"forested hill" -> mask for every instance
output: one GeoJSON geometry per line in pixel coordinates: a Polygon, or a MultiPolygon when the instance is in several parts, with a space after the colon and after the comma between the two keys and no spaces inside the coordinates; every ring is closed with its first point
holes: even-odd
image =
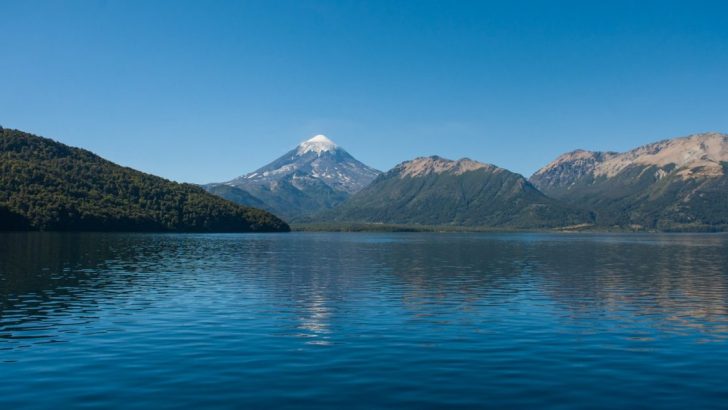
{"type": "Polygon", "coordinates": [[[586,211],[563,205],[541,193],[520,175],[490,164],[481,163],[465,158],[454,161],[431,155],[404,162],[378,177],[367,187],[355,194],[347,201],[338,207],[316,216],[315,222],[361,223],[380,224],[530,229],[558,228],[579,225],[590,225],[592,221],[591,215],[586,211]]]}
{"type": "Polygon", "coordinates": [[[114,164],[86,150],[70,147],[54,141],[16,130],[0,128],[0,230],[115,231],[258,232],[289,231],[288,225],[272,214],[262,210],[237,205],[206,192],[202,188],[189,184],[180,184],[114,164]]]}

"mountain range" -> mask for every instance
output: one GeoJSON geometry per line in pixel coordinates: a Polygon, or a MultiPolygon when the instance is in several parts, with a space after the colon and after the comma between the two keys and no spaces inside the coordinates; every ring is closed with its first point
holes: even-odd
{"type": "Polygon", "coordinates": [[[580,228],[650,230],[728,230],[728,181],[725,173],[728,168],[728,135],[716,133],[705,133],[648,144],[624,153],[577,150],[560,156],[527,179],[506,169],[465,158],[454,161],[435,156],[423,157],[403,162],[383,174],[357,161],[325,136],[316,136],[265,167],[223,184],[207,185],[208,190],[236,202],[268,209],[300,223],[349,224],[386,224],[510,228],[580,228]]]}
{"type": "Polygon", "coordinates": [[[563,154],[531,176],[530,181],[545,194],[564,203],[594,212],[596,224],[602,226],[628,226],[636,229],[683,230],[727,229],[728,220],[728,135],[716,133],[703,133],[648,144],[623,153],[578,150],[563,154]]]}
{"type": "Polygon", "coordinates": [[[577,150],[561,155],[528,178],[497,166],[468,159],[450,160],[437,156],[421,157],[400,163],[384,174],[362,163],[325,136],[316,135],[269,164],[227,182],[199,186],[176,183],[111,163],[90,152],[19,131],[0,128],[0,229],[187,231],[286,231],[290,227],[273,213],[300,224],[349,226],[356,223],[371,226],[397,225],[511,229],[604,229],[704,231],[728,230],[728,134],[705,133],[651,143],[623,153],[577,150]]]}
{"type": "Polygon", "coordinates": [[[328,212],[319,215],[319,220],[338,222],[357,222],[393,224],[440,225],[475,226],[525,228],[550,228],[592,223],[590,212],[565,205],[543,194],[522,176],[494,165],[481,163],[465,158],[454,161],[431,155],[404,162],[378,177],[367,187],[352,196],[348,201],[328,212]]]}

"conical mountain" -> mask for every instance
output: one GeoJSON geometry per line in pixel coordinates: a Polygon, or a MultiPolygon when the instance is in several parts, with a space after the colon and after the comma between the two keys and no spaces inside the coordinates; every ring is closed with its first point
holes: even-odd
{"type": "Polygon", "coordinates": [[[209,191],[241,204],[260,206],[285,217],[294,219],[334,207],[369,184],[380,172],[360,162],[324,135],[317,135],[302,143],[276,160],[252,172],[222,184],[211,184],[205,187],[209,191]]]}
{"type": "Polygon", "coordinates": [[[446,225],[478,227],[523,228],[558,227],[589,223],[591,218],[587,212],[571,209],[544,195],[520,175],[499,167],[474,161],[466,158],[454,161],[435,156],[418,158],[401,163],[378,178],[343,204],[321,216],[322,220],[334,222],[354,222],[393,224],[446,225]]]}
{"type": "Polygon", "coordinates": [[[570,204],[593,210],[597,217],[597,222],[602,225],[631,226],[635,228],[672,230],[725,229],[728,225],[728,135],[717,133],[703,133],[648,144],[623,153],[611,152],[596,152],[579,150],[564,154],[535,173],[529,180],[548,195],[570,204]]]}

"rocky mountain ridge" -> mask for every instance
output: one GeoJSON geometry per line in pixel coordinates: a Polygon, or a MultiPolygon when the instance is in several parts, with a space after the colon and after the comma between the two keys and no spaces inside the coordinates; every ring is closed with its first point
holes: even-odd
{"type": "Polygon", "coordinates": [[[710,132],[646,144],[624,153],[608,152],[595,152],[579,150],[564,154],[536,172],[529,180],[544,193],[565,203],[595,212],[597,224],[609,226],[630,226],[640,229],[689,230],[721,229],[728,224],[728,135],[710,132]]]}
{"type": "Polygon", "coordinates": [[[320,221],[344,223],[402,224],[425,225],[480,226],[503,228],[551,228],[591,223],[591,217],[587,211],[569,208],[542,194],[522,176],[491,164],[485,164],[465,158],[455,161],[436,156],[417,158],[400,164],[378,177],[369,185],[341,205],[319,216],[320,221]]]}

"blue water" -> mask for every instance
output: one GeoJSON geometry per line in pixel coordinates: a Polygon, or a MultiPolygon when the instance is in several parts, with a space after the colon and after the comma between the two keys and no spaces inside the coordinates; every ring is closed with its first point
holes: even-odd
{"type": "Polygon", "coordinates": [[[728,235],[578,234],[421,234],[305,233],[254,235],[100,234],[19,234],[0,234],[0,408],[333,408],[725,408],[728,404],[728,235]]]}

